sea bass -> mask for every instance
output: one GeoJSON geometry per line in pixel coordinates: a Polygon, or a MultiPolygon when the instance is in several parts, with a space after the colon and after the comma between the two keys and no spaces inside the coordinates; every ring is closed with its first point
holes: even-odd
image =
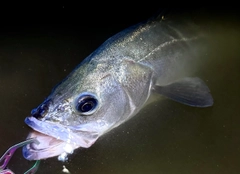
{"type": "Polygon", "coordinates": [[[198,28],[194,25],[180,21],[171,21],[162,17],[158,17],[133,26],[113,36],[106,41],[96,50],[86,58],[58,85],[53,90],[43,103],[36,108],[32,110],[31,115],[25,119],[25,123],[33,129],[29,134],[27,138],[35,138],[39,143],[26,145],[23,149],[23,154],[26,159],[31,160],[35,160],[44,159],[56,156],[65,158],[67,154],[73,153],[73,150],[80,147],[84,148],[88,148],[95,143],[98,138],[125,122],[137,114],[144,106],[152,93],[156,94],[160,94],[175,101],[188,105],[198,107],[208,107],[213,105],[213,100],[209,88],[205,85],[204,81],[197,77],[192,77],[187,73],[188,67],[193,66],[197,59],[199,53],[202,48],[200,39],[204,36],[198,32],[198,28]]]}

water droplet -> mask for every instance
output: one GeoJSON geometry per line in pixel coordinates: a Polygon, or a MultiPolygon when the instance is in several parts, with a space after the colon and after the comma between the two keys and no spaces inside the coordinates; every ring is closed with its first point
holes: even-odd
{"type": "Polygon", "coordinates": [[[70,144],[66,144],[63,148],[66,153],[71,154],[73,153],[73,148],[70,144]]]}
{"type": "Polygon", "coordinates": [[[64,162],[69,158],[67,158],[67,154],[68,153],[64,152],[58,156],[58,160],[64,162]]]}

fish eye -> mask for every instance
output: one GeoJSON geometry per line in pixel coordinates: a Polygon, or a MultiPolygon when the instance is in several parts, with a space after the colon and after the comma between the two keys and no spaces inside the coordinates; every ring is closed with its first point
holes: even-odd
{"type": "Polygon", "coordinates": [[[94,113],[95,112],[98,105],[98,101],[93,95],[89,94],[83,94],[85,95],[81,95],[78,99],[76,103],[76,110],[82,114],[83,115],[90,115],[94,113]]]}

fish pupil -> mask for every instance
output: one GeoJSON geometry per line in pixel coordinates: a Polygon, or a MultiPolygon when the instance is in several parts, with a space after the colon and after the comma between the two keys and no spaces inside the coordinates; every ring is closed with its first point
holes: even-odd
{"type": "Polygon", "coordinates": [[[88,95],[89,96],[84,96],[80,97],[79,101],[76,107],[76,108],[79,112],[84,114],[88,112],[92,111],[96,108],[97,104],[97,100],[93,97],[88,95]]]}
{"type": "Polygon", "coordinates": [[[90,101],[85,103],[81,106],[82,113],[83,112],[87,112],[91,110],[93,108],[94,104],[92,101],[90,101]]]}

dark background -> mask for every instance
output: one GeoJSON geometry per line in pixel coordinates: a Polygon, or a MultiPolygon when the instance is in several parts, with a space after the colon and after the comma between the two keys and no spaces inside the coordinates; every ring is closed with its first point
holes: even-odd
{"type": "Polygon", "coordinates": [[[56,31],[89,31],[89,30],[97,32],[95,28],[99,26],[105,30],[115,33],[111,28],[107,27],[108,23],[112,26],[125,28],[131,25],[148,19],[153,16],[163,13],[164,14],[178,14],[176,15],[186,14],[190,17],[194,14],[198,13],[208,18],[219,17],[229,18],[229,20],[233,20],[231,18],[239,17],[239,8],[232,6],[226,6],[206,7],[202,6],[178,7],[164,7],[159,2],[152,3],[151,1],[148,3],[138,3],[134,6],[124,3],[117,3],[113,2],[107,5],[103,4],[97,4],[93,2],[82,3],[58,3],[54,4],[42,3],[25,4],[23,3],[11,5],[1,5],[1,31],[22,31],[35,32],[31,29],[49,31],[53,30],[56,31]]]}
{"type": "MultiPolygon", "coordinates": [[[[211,39],[212,47],[207,56],[208,60],[206,66],[200,70],[198,75],[205,80],[210,88],[214,97],[215,104],[213,108],[203,110],[189,107],[167,100],[148,107],[136,117],[125,124],[99,139],[91,148],[77,150],[66,163],[62,163],[53,158],[42,161],[38,173],[61,173],[62,166],[66,165],[72,173],[113,173],[117,174],[136,173],[177,173],[207,173],[234,174],[240,173],[239,163],[240,159],[239,138],[240,131],[239,126],[239,93],[240,85],[239,81],[240,53],[239,13],[237,8],[231,7],[181,7],[175,8],[163,7],[159,4],[149,2],[139,3],[133,7],[128,4],[113,1],[107,5],[91,2],[79,4],[61,3],[52,4],[44,3],[1,5],[0,16],[0,116],[1,120],[0,131],[1,135],[0,142],[0,154],[14,144],[25,139],[30,129],[24,123],[24,118],[30,114],[31,109],[39,105],[49,94],[52,88],[71,72],[73,68],[108,38],[125,28],[147,19],[163,11],[167,18],[169,14],[177,17],[183,15],[196,23],[205,23],[213,35],[211,39]]],[[[18,150],[8,166],[17,174],[22,173],[33,164],[22,157],[21,150],[18,150]]]]}

